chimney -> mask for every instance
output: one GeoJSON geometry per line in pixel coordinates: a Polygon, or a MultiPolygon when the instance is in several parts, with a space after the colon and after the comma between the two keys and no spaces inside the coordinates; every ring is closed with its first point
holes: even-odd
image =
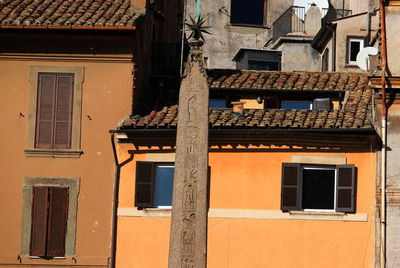
{"type": "Polygon", "coordinates": [[[244,104],[247,102],[239,101],[232,101],[231,103],[233,106],[233,113],[238,113],[243,114],[244,106],[244,104]]]}
{"type": "Polygon", "coordinates": [[[314,36],[318,33],[321,28],[321,13],[319,8],[314,2],[308,10],[305,16],[305,29],[306,35],[310,36],[314,36]]]}

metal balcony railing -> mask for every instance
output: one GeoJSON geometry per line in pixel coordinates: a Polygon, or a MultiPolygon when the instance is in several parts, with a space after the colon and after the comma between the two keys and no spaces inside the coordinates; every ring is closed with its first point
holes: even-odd
{"type": "Polygon", "coordinates": [[[273,40],[274,42],[281,37],[286,35],[290,33],[304,33],[305,31],[304,21],[305,13],[305,8],[297,6],[292,6],[281,15],[273,24],[273,40]]]}
{"type": "Polygon", "coordinates": [[[335,9],[332,7],[328,8],[323,8],[322,11],[322,17],[323,15],[322,22],[324,23],[328,23],[335,19],[346,17],[352,15],[352,10],[340,9],[335,9]]]}

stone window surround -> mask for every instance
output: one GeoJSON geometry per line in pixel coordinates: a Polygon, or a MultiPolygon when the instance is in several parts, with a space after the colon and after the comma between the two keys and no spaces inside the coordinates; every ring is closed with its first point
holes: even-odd
{"type": "Polygon", "coordinates": [[[366,40],[364,36],[356,35],[347,35],[346,38],[346,42],[345,49],[346,47],[345,60],[345,67],[358,67],[357,63],[355,62],[350,61],[350,42],[353,41],[360,41],[360,45],[362,43],[362,47],[360,46],[360,51],[364,48],[366,44],[366,40]]]}
{"type": "Polygon", "coordinates": [[[84,66],[30,66],[29,75],[29,100],[28,123],[28,131],[27,146],[25,150],[26,156],[39,157],[79,157],[83,153],[80,149],[81,127],[82,96],[82,88],[84,80],[84,66]],[[74,74],[73,108],[72,120],[71,149],[39,149],[35,148],[36,117],[37,105],[38,79],[38,75],[40,72],[63,73],[70,73],[74,74]]]}
{"type": "Polygon", "coordinates": [[[77,209],[78,197],[80,186],[80,178],[39,177],[25,177],[23,183],[23,201],[22,214],[21,237],[21,245],[20,252],[21,256],[30,256],[30,246],[31,228],[32,218],[32,209],[33,187],[37,186],[60,187],[69,187],[69,195],[68,212],[65,252],[65,256],[75,256],[75,249],[77,218],[77,209]]]}

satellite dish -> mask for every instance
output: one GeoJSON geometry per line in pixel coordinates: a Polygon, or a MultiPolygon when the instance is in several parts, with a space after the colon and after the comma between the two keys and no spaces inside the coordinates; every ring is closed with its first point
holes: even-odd
{"type": "Polygon", "coordinates": [[[370,61],[369,56],[372,55],[377,55],[378,53],[378,49],[374,47],[364,47],[357,55],[356,60],[357,64],[360,68],[361,69],[367,71],[370,67],[370,61]]]}
{"type": "Polygon", "coordinates": [[[321,12],[321,17],[325,16],[327,12],[323,12],[323,9],[327,9],[329,8],[329,4],[328,0],[294,0],[294,4],[292,5],[299,7],[304,7],[305,9],[305,10],[304,14],[299,14],[299,12],[296,8],[295,10],[296,14],[300,19],[304,20],[304,16],[313,3],[317,5],[319,8],[321,12]]]}

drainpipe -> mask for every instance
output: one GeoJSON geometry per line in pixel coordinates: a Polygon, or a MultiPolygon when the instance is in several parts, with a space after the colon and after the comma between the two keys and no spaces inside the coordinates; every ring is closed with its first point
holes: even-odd
{"type": "Polygon", "coordinates": [[[382,61],[381,65],[382,69],[381,78],[382,109],[382,135],[383,145],[382,150],[381,173],[381,220],[380,224],[381,234],[381,254],[380,258],[381,264],[381,268],[386,268],[386,166],[387,158],[386,160],[387,136],[387,121],[386,119],[387,115],[386,92],[386,78],[385,78],[387,67],[387,57],[386,36],[385,13],[384,0],[380,0],[380,13],[381,35],[381,51],[382,61]]]}
{"type": "Polygon", "coordinates": [[[111,133],[111,140],[113,152],[115,167],[115,171],[113,195],[112,222],[111,247],[111,253],[110,268],[115,268],[116,260],[116,255],[117,225],[118,217],[117,219],[118,203],[119,188],[120,176],[120,166],[118,162],[118,157],[116,152],[115,139],[115,133],[111,133]]]}

